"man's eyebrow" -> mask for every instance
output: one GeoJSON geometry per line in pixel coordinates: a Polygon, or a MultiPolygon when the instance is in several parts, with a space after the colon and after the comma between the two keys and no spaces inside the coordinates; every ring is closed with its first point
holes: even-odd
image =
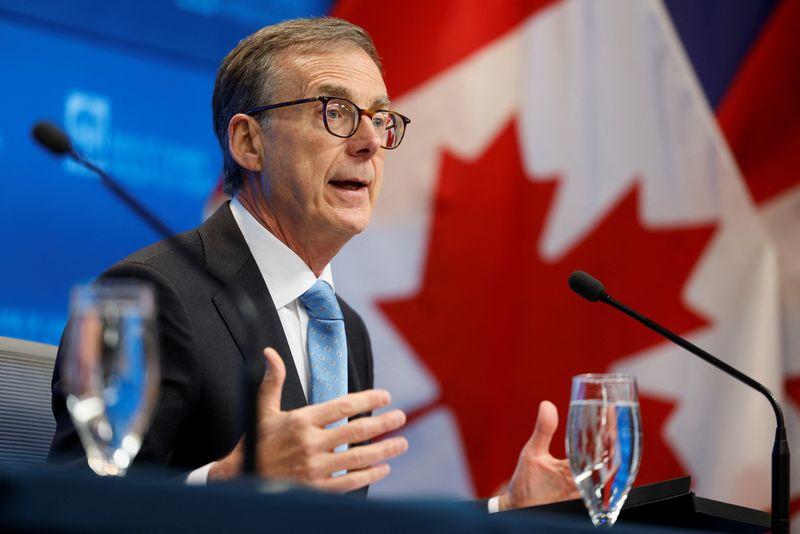
{"type": "MultiPolygon", "coordinates": [[[[350,91],[342,86],[330,84],[323,84],[317,88],[317,93],[321,96],[330,96],[342,98],[353,101],[354,97],[350,91]]],[[[384,95],[374,99],[369,108],[388,108],[390,104],[389,97],[384,95]]]]}
{"type": "Polygon", "coordinates": [[[391,104],[390,99],[386,96],[382,96],[377,98],[373,101],[372,108],[379,108],[390,109],[391,104]]]}
{"type": "Polygon", "coordinates": [[[344,98],[348,99],[352,99],[353,97],[349,90],[343,87],[338,85],[328,84],[324,84],[317,88],[317,92],[318,92],[320,96],[330,96],[344,98]]]}

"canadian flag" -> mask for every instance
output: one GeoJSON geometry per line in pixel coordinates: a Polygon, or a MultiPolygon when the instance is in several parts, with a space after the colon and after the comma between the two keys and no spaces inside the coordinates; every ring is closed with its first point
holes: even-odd
{"type": "MultiPolygon", "coordinates": [[[[532,428],[539,400],[552,399],[566,419],[571,376],[585,372],[627,372],[638,377],[645,439],[639,484],[690,473],[695,491],[703,497],[764,509],[770,504],[770,456],[776,419],[763,397],[609,308],[584,302],[569,291],[565,279],[576,268],[595,274],[612,294],[765,384],[781,399],[790,429],[790,443],[797,443],[800,359],[800,64],[798,1],[778,5],[716,116],[709,106],[663,4],[658,0],[454,2],[409,1],[379,6],[360,0],[343,0],[333,12],[368,29],[385,61],[386,78],[395,108],[413,119],[402,146],[388,157],[381,196],[370,228],[351,242],[334,262],[337,289],[367,320],[375,350],[377,380],[412,417],[405,431],[411,451],[394,463],[392,477],[371,489],[371,496],[407,494],[492,495],[506,481],[532,428]]],[[[563,456],[563,429],[554,442],[553,452],[563,456]]]]}

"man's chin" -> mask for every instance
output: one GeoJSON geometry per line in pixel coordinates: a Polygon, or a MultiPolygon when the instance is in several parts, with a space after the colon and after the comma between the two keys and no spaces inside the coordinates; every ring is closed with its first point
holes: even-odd
{"type": "Polygon", "coordinates": [[[354,210],[346,210],[348,213],[341,214],[336,226],[340,231],[343,236],[352,237],[361,233],[368,227],[371,213],[353,213],[354,210]]]}

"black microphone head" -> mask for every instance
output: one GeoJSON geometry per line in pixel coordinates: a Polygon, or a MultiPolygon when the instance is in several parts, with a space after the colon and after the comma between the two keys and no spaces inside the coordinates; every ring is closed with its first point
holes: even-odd
{"type": "Polygon", "coordinates": [[[52,153],[61,156],[71,154],[73,150],[70,139],[59,127],[49,122],[41,121],[36,124],[32,131],[33,138],[43,147],[52,153]]]}
{"type": "Polygon", "coordinates": [[[568,283],[570,288],[579,295],[588,300],[593,302],[598,301],[605,292],[605,288],[601,282],[587,273],[582,271],[575,271],[568,277],[568,283]]]}

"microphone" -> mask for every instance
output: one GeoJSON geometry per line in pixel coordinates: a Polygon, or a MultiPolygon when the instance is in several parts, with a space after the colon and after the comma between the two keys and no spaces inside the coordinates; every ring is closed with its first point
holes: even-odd
{"type": "Polygon", "coordinates": [[[578,294],[589,301],[594,302],[600,299],[601,295],[605,294],[605,289],[602,283],[587,273],[580,271],[576,271],[571,274],[568,279],[568,283],[571,289],[578,294]]]}
{"type": "MultiPolygon", "coordinates": [[[[32,136],[38,144],[56,156],[67,156],[96,174],[107,188],[153,229],[165,239],[169,240],[181,256],[188,260],[188,264],[202,275],[221,285],[225,283],[217,277],[203,268],[204,262],[202,258],[182,242],[176,239],[173,232],[104,170],[90,162],[75,150],[68,135],[55,125],[45,121],[39,121],[32,129],[32,136]]],[[[231,284],[232,294],[246,329],[245,336],[247,341],[245,345],[254,356],[246,359],[247,363],[245,368],[243,410],[245,429],[244,460],[243,472],[253,474],[256,470],[256,442],[258,415],[258,392],[262,378],[257,364],[262,357],[257,347],[252,346],[256,337],[258,320],[256,308],[251,298],[237,286],[231,284]]]]}
{"type": "Polygon", "coordinates": [[[35,140],[43,147],[55,155],[62,156],[74,153],[70,139],[65,133],[52,123],[44,121],[41,121],[34,126],[32,133],[35,140]]]}
{"type": "MultiPolygon", "coordinates": [[[[32,130],[32,136],[38,144],[56,156],[67,156],[96,174],[107,188],[160,235],[166,239],[170,239],[175,235],[161,220],[156,217],[140,203],[106,172],[83,157],[74,149],[68,135],[55,125],[45,121],[39,121],[32,130]]],[[[184,250],[179,243],[175,243],[181,254],[189,253],[192,257],[191,265],[195,265],[199,261],[189,250],[184,250]]]]}
{"type": "Polygon", "coordinates": [[[789,533],[789,508],[790,490],[789,486],[790,460],[790,453],[788,444],[783,412],[774,394],[766,387],[757,381],[669,330],[614,299],[608,294],[600,281],[583,271],[575,271],[568,278],[569,287],[580,296],[592,302],[601,301],[624,313],[697,356],[764,395],[770,403],[776,416],[776,431],[772,454],[771,521],[771,529],[773,533],[789,533]]]}

